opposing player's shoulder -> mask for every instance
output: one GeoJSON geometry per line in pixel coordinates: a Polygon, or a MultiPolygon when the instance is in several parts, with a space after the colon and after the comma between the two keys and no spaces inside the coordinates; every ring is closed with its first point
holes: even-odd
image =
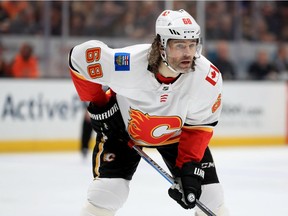
{"type": "Polygon", "coordinates": [[[210,61],[204,56],[202,54],[201,57],[196,59],[195,73],[196,73],[200,80],[201,79],[204,83],[206,87],[206,85],[211,86],[222,86],[222,78],[220,70],[210,61]]]}

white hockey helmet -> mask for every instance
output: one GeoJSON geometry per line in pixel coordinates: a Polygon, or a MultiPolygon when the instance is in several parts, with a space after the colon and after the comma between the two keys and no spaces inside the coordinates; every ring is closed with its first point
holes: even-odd
{"type": "Polygon", "coordinates": [[[156,21],[156,35],[159,35],[161,39],[161,44],[164,48],[165,50],[167,43],[168,39],[200,39],[200,27],[191,15],[181,8],[179,11],[167,10],[163,11],[159,16],[156,21]]]}

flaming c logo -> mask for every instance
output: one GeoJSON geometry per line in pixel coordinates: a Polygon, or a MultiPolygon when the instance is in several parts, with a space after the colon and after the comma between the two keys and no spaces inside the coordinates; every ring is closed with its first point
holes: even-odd
{"type": "Polygon", "coordinates": [[[128,125],[128,132],[136,142],[137,141],[143,142],[150,145],[154,145],[162,143],[168,140],[174,133],[180,129],[182,125],[182,121],[180,117],[176,116],[151,116],[147,113],[145,114],[138,110],[135,110],[131,108],[129,113],[130,115],[130,119],[128,125]]]}

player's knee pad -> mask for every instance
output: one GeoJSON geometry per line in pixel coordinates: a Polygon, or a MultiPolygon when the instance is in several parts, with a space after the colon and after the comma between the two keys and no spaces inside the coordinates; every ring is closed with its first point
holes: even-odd
{"type": "Polygon", "coordinates": [[[129,181],[121,178],[96,178],[91,184],[88,189],[87,196],[88,202],[92,204],[94,206],[99,208],[108,210],[110,211],[115,212],[120,208],[121,208],[126,201],[128,197],[129,191],[129,181]]]}
{"type": "MultiPolygon", "coordinates": [[[[201,202],[206,206],[213,212],[218,216],[229,216],[229,213],[224,204],[224,195],[222,187],[220,183],[214,183],[216,184],[211,184],[203,185],[202,188],[202,193],[200,199],[201,202]]],[[[195,215],[198,216],[202,216],[206,215],[197,207],[195,209],[195,215]]]]}
{"type": "Polygon", "coordinates": [[[114,216],[115,214],[116,213],[110,210],[105,209],[97,207],[93,205],[87,201],[81,211],[80,216],[114,216]]]}

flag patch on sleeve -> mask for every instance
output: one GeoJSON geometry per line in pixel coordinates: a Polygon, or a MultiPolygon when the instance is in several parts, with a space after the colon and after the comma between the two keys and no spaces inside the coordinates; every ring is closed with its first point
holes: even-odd
{"type": "Polygon", "coordinates": [[[210,65],[210,68],[208,73],[206,77],[206,80],[214,86],[215,86],[218,80],[220,75],[220,71],[213,65],[210,65]]]}
{"type": "Polygon", "coordinates": [[[114,59],[115,71],[129,71],[130,69],[130,53],[115,53],[114,59]]]}

